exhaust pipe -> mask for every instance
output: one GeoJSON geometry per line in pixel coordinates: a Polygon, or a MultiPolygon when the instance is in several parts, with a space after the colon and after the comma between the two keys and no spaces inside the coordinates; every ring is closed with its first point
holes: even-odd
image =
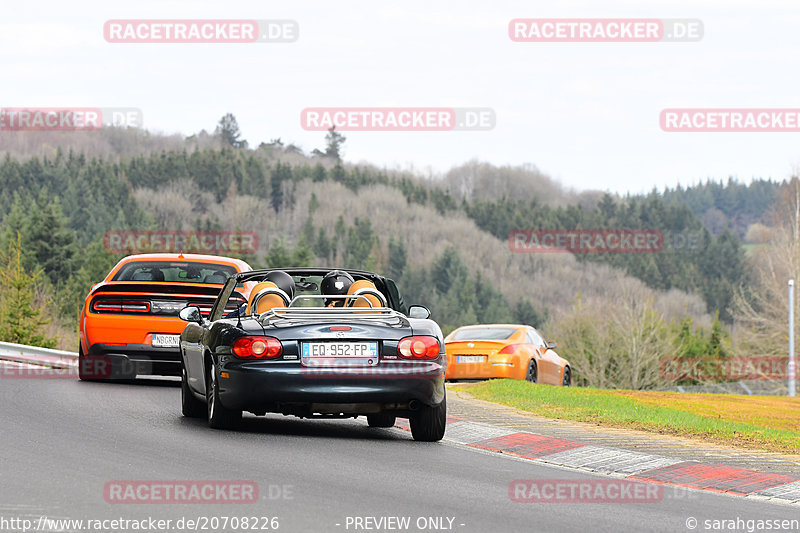
{"type": "Polygon", "coordinates": [[[411,411],[416,411],[418,410],[420,406],[420,402],[417,400],[412,400],[409,402],[409,406],[408,406],[411,411]]]}

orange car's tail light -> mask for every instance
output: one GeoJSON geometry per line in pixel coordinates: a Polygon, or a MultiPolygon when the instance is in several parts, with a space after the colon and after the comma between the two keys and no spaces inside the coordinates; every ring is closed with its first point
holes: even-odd
{"type": "Polygon", "coordinates": [[[497,353],[500,354],[512,355],[516,353],[518,347],[523,346],[520,344],[510,344],[505,346],[497,353]]]}
{"type": "Polygon", "coordinates": [[[245,336],[237,339],[233,345],[233,351],[236,356],[243,359],[273,359],[279,357],[282,353],[282,345],[278,339],[272,337],[260,336],[245,336]]]}
{"type": "Polygon", "coordinates": [[[142,313],[146,313],[150,312],[150,302],[146,301],[118,300],[97,300],[93,302],[92,309],[96,312],[121,312],[142,313]]]}
{"type": "Polygon", "coordinates": [[[404,358],[411,359],[432,359],[437,357],[440,352],[439,340],[431,336],[411,336],[403,338],[399,341],[397,350],[399,355],[404,358]]]}

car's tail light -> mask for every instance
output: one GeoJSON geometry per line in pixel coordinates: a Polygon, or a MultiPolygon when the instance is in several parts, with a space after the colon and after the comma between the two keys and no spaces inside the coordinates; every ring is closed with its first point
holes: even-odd
{"type": "Polygon", "coordinates": [[[238,338],[233,345],[233,350],[235,355],[240,358],[247,359],[273,359],[279,357],[282,353],[282,346],[279,340],[273,337],[259,336],[247,336],[238,338]]]}
{"type": "Polygon", "coordinates": [[[497,353],[499,354],[512,355],[517,353],[517,349],[521,346],[523,345],[520,344],[510,344],[505,346],[497,353]]]}
{"type": "Polygon", "coordinates": [[[114,300],[97,300],[93,302],[92,309],[96,312],[103,312],[148,313],[150,312],[150,301],[114,300]]]}
{"type": "Polygon", "coordinates": [[[437,357],[440,352],[440,345],[437,338],[430,336],[412,336],[404,338],[399,341],[397,350],[399,355],[404,358],[413,359],[432,359],[437,357]]]}

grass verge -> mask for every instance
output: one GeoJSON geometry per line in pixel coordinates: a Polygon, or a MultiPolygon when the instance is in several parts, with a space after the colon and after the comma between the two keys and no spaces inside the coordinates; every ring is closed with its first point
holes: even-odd
{"type": "Polygon", "coordinates": [[[579,421],[608,426],[642,430],[655,433],[698,438],[711,442],[755,449],[796,454],[800,453],[800,398],[706,394],[693,394],[666,392],[613,390],[537,385],[517,380],[492,380],[475,384],[455,385],[454,389],[466,392],[477,398],[513,407],[545,417],[579,421]]]}

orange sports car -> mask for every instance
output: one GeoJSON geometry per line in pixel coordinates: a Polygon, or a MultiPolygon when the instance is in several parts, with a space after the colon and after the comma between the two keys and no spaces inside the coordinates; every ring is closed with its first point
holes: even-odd
{"type": "MultiPolygon", "coordinates": [[[[208,314],[228,276],[252,270],[246,262],[226,257],[193,254],[155,253],[128,256],[120,261],[101,282],[92,286],[86,298],[80,320],[79,376],[83,380],[132,379],[138,374],[159,375],[180,375],[179,338],[186,324],[179,316],[180,310],[189,305],[198,306],[204,316],[208,314]]],[[[237,304],[246,303],[252,284],[244,284],[237,290],[238,296],[230,304],[233,312],[237,304]]]]}
{"type": "Polygon", "coordinates": [[[476,379],[499,378],[524,379],[532,382],[567,386],[571,385],[571,371],[569,363],[555,352],[556,343],[547,341],[532,327],[524,325],[491,324],[467,326],[456,329],[445,338],[447,361],[446,379],[476,379]]]}

